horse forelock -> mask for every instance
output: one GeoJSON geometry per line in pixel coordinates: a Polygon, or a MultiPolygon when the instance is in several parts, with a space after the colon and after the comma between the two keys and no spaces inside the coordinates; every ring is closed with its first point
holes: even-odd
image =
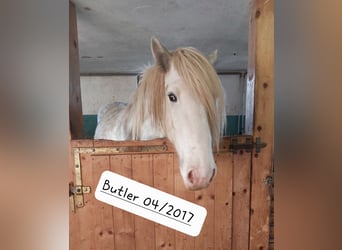
{"type": "Polygon", "coordinates": [[[162,69],[156,66],[150,66],[152,67],[146,68],[139,83],[138,89],[135,93],[132,101],[129,105],[129,111],[131,120],[132,128],[132,139],[137,140],[141,138],[142,127],[147,118],[151,119],[153,127],[162,131],[165,129],[165,78],[165,74],[162,69]]]}
{"type": "Polygon", "coordinates": [[[187,47],[189,48],[179,48],[172,52],[172,59],[175,69],[179,75],[198,101],[202,104],[206,112],[214,146],[218,147],[225,123],[225,99],[223,88],[219,78],[215,70],[204,55],[195,48],[187,47]]]}

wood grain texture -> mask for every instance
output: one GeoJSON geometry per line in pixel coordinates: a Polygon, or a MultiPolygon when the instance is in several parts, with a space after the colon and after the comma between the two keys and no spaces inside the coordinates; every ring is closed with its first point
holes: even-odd
{"type": "MultiPolygon", "coordinates": [[[[135,216],[135,239],[136,249],[143,250],[151,250],[155,249],[155,228],[154,230],[155,223],[139,216],[135,216]]],[[[147,185],[152,186],[154,185],[153,170],[153,156],[150,154],[145,155],[142,154],[138,155],[132,155],[132,166],[133,176],[134,180],[147,185]]]]}
{"type": "MultiPolygon", "coordinates": [[[[173,154],[154,154],[153,157],[154,182],[154,187],[165,192],[172,194],[174,193],[173,168],[173,154]]],[[[169,228],[159,224],[155,224],[156,249],[175,249],[175,230],[169,228]]]]}
{"type": "Polygon", "coordinates": [[[77,148],[84,147],[88,148],[89,146],[90,148],[94,147],[94,141],[92,140],[71,140],[71,143],[70,143],[73,148],[77,148]]]}
{"type": "Polygon", "coordinates": [[[174,147],[173,145],[168,139],[164,138],[160,138],[151,140],[135,141],[130,140],[124,141],[116,141],[100,139],[93,140],[94,146],[97,147],[104,147],[123,146],[143,146],[162,145],[166,145],[168,150],[165,152],[174,152],[174,147]]]}
{"type": "Polygon", "coordinates": [[[233,241],[232,234],[232,208],[233,204],[232,193],[233,184],[232,173],[233,166],[232,157],[231,153],[226,152],[217,154],[215,158],[217,166],[217,174],[214,180],[215,184],[215,211],[214,209],[215,236],[214,241],[216,250],[230,250],[233,241]]]}
{"type": "Polygon", "coordinates": [[[250,232],[250,249],[269,249],[269,235],[270,197],[269,188],[266,182],[267,177],[272,175],[273,134],[274,134],[274,0],[254,0],[251,13],[251,29],[255,29],[254,36],[250,38],[250,42],[255,43],[255,53],[254,58],[249,58],[255,62],[255,92],[253,138],[259,137],[268,145],[258,154],[253,154],[252,161],[251,211],[250,232]]]}
{"type": "Polygon", "coordinates": [[[249,249],[249,232],[250,210],[250,194],[251,158],[251,153],[241,151],[237,154],[233,155],[233,191],[233,220],[232,218],[233,235],[232,250],[249,249]]]}
{"type": "Polygon", "coordinates": [[[195,249],[214,249],[215,245],[214,241],[215,239],[215,197],[215,182],[211,182],[208,188],[197,191],[195,191],[195,200],[198,205],[204,206],[207,210],[207,216],[202,228],[201,232],[198,237],[195,238],[195,249]]]}
{"type": "MultiPolygon", "coordinates": [[[[217,164],[217,174],[209,188],[199,191],[190,191],[185,188],[179,169],[178,157],[174,152],[158,153],[138,153],[95,155],[93,150],[88,150],[81,154],[81,164],[83,185],[91,186],[92,193],[84,195],[85,207],[77,208],[70,221],[71,228],[70,237],[70,245],[72,250],[85,249],[207,249],[233,249],[244,249],[248,240],[244,229],[249,227],[249,223],[245,208],[249,211],[245,201],[249,191],[243,192],[250,185],[247,170],[250,163],[246,163],[247,154],[234,155],[226,150],[229,146],[226,142],[223,152],[215,153],[215,160],[217,164]],[[205,207],[208,213],[200,235],[196,237],[189,236],[174,230],[95,200],[93,194],[101,173],[106,169],[174,195],[205,207]],[[236,191],[235,197],[231,196],[233,191],[236,191]],[[244,239],[239,232],[243,232],[244,239]]],[[[93,142],[79,140],[70,144],[91,149],[93,142]]],[[[112,147],[118,145],[112,142],[107,145],[102,142],[100,147],[112,147]]],[[[134,142],[119,143],[119,145],[134,145],[134,142]]],[[[137,142],[138,146],[143,142],[137,142]]],[[[243,141],[243,137],[239,138],[243,141]]]]}
{"type": "MultiPolygon", "coordinates": [[[[113,207],[114,230],[115,238],[115,249],[130,249],[135,250],[135,234],[134,219],[134,215],[130,213],[115,207],[113,207]]],[[[132,164],[132,159],[131,155],[116,155],[110,157],[110,169],[111,171],[128,178],[132,178],[132,170],[131,166],[132,164]]]]}
{"type": "MultiPolygon", "coordinates": [[[[93,198],[88,195],[84,195],[84,205],[87,206],[87,209],[77,209],[77,216],[79,216],[79,230],[80,240],[79,244],[76,249],[84,250],[87,249],[95,249],[95,232],[94,228],[95,222],[95,216],[93,216],[94,207],[93,198]]],[[[92,160],[90,155],[84,155],[80,154],[80,163],[82,167],[82,179],[83,185],[87,183],[91,184],[92,180],[92,160]]]]}
{"type": "MultiPolygon", "coordinates": [[[[114,228],[113,213],[112,206],[98,201],[95,198],[92,194],[88,194],[90,195],[85,195],[88,200],[93,204],[91,214],[88,218],[94,217],[93,227],[94,231],[95,249],[114,249],[114,228]]],[[[92,156],[92,164],[91,168],[92,174],[92,186],[96,187],[101,175],[105,170],[109,170],[109,156],[92,156]]],[[[95,192],[94,188],[92,191],[95,192]]]]}
{"type": "MultiPolygon", "coordinates": [[[[78,246],[80,241],[80,237],[79,228],[80,222],[79,222],[81,218],[76,214],[72,212],[70,201],[69,202],[69,249],[78,249],[77,246],[78,246]]],[[[74,183],[75,178],[74,175],[74,166],[73,149],[70,142],[69,149],[69,183],[74,183]]],[[[71,133],[70,135],[70,140],[71,138],[71,133]]]]}
{"type": "Polygon", "coordinates": [[[78,38],[77,27],[77,22],[75,5],[69,1],[69,113],[70,127],[71,135],[72,139],[79,139],[83,137],[83,124],[82,109],[81,96],[79,64],[78,38]]]}

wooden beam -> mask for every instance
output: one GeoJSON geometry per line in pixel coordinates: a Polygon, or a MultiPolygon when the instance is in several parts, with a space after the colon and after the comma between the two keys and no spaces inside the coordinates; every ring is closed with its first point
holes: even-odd
{"type": "Polygon", "coordinates": [[[69,111],[70,131],[72,139],[79,139],[83,137],[83,124],[82,109],[81,94],[80,83],[79,60],[78,44],[77,31],[77,26],[76,11],[74,3],[69,2],[69,111]]]}
{"type": "Polygon", "coordinates": [[[256,47],[256,30],[255,19],[252,14],[255,13],[255,0],[254,1],[250,11],[249,30],[248,53],[248,65],[246,81],[246,99],[245,106],[246,104],[245,113],[245,135],[253,135],[254,113],[254,97],[255,75],[255,68],[256,50],[255,45],[256,47]]]}
{"type": "Polygon", "coordinates": [[[254,0],[252,4],[250,24],[250,43],[249,66],[248,79],[255,79],[254,86],[254,110],[253,133],[254,140],[259,136],[263,142],[267,143],[267,146],[261,150],[259,154],[254,153],[252,159],[251,194],[251,209],[250,232],[250,244],[249,249],[260,249],[264,250],[269,249],[270,215],[271,202],[270,195],[270,187],[268,180],[273,177],[272,170],[273,141],[274,131],[274,0],[254,0]]]}

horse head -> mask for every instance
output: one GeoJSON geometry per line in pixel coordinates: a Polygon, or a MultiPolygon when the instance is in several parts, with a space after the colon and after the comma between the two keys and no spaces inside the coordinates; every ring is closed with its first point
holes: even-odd
{"type": "Polygon", "coordinates": [[[213,147],[218,147],[220,136],[224,126],[225,116],[224,91],[216,72],[212,64],[216,61],[217,55],[217,51],[207,58],[200,52],[196,49],[190,47],[186,48],[180,48],[170,52],[155,38],[152,38],[151,45],[152,54],[155,60],[155,66],[164,73],[165,122],[166,129],[165,130],[166,137],[173,143],[178,154],[180,170],[185,186],[189,189],[196,190],[207,187],[214,177],[216,173],[216,166],[213,154],[213,147]]]}

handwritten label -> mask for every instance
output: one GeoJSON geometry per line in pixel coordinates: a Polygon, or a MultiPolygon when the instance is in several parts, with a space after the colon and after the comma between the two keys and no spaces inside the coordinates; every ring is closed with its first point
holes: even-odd
{"type": "Polygon", "coordinates": [[[184,233],[193,236],[198,236],[200,232],[207,214],[207,210],[203,207],[193,203],[167,193],[109,171],[103,171],[95,192],[95,198],[98,200],[145,218],[184,233]]]}

